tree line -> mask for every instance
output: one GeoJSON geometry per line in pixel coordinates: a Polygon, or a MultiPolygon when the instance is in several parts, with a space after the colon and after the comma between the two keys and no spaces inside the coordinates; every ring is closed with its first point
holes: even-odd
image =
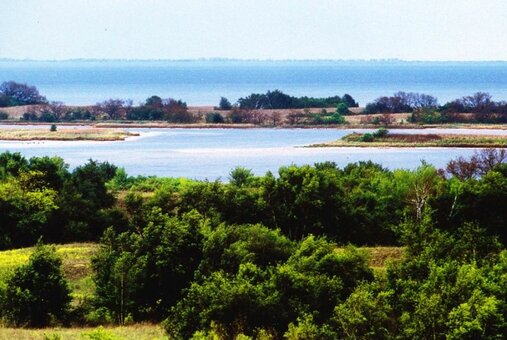
{"type": "Polygon", "coordinates": [[[41,237],[44,242],[100,241],[100,248],[92,261],[96,290],[93,297],[76,307],[70,305],[69,290],[60,268],[61,262],[50,247],[39,245],[28,263],[14,272],[0,292],[1,316],[12,325],[38,326],[61,323],[100,324],[144,321],[161,322],[171,338],[236,338],[241,336],[267,339],[336,338],[500,338],[506,331],[507,293],[506,213],[503,203],[507,198],[507,157],[504,150],[487,149],[468,159],[458,158],[441,170],[423,162],[417,170],[389,170],[370,162],[352,163],[341,169],[331,162],[280,168],[277,175],[256,176],[246,168],[234,168],[227,182],[133,176],[110,164],[91,161],[71,171],[60,158],[37,157],[26,159],[19,154],[5,153],[0,155],[0,196],[2,248],[7,249],[36,243],[41,237]],[[353,246],[394,245],[404,247],[404,258],[379,271],[370,268],[366,252],[353,246]]]}
{"type": "MultiPolygon", "coordinates": [[[[190,112],[185,101],[168,98],[162,98],[155,95],[147,98],[145,102],[135,106],[131,100],[109,99],[91,106],[81,107],[67,106],[60,102],[49,101],[33,86],[10,81],[0,84],[0,107],[30,105],[22,116],[21,120],[30,121],[49,122],[87,120],[143,120],[166,121],[173,123],[193,123],[204,122],[212,124],[230,123],[275,126],[282,124],[295,125],[312,125],[345,124],[344,115],[353,114],[349,109],[360,106],[349,94],[320,98],[291,96],[279,90],[268,91],[264,93],[255,93],[239,99],[233,105],[226,97],[221,97],[219,104],[212,112],[200,113],[190,112]],[[276,110],[293,110],[285,115],[276,110]],[[322,108],[320,112],[311,112],[310,108],[322,108]],[[335,112],[326,112],[330,108],[335,108],[335,112]]],[[[426,94],[400,91],[390,96],[382,96],[365,105],[363,114],[383,114],[380,116],[363,118],[363,123],[371,123],[389,125],[393,123],[392,113],[411,113],[408,121],[413,123],[434,124],[462,122],[491,123],[507,123],[507,103],[503,101],[494,101],[489,93],[479,92],[440,105],[436,97],[426,94]]],[[[0,120],[8,119],[8,114],[0,111],[0,120]]]]}
{"type": "Polygon", "coordinates": [[[435,124],[440,123],[463,122],[494,123],[503,123],[507,122],[507,102],[503,101],[493,101],[492,97],[489,93],[481,92],[474,93],[473,95],[464,97],[439,105],[437,98],[427,94],[415,93],[398,92],[391,96],[383,96],[366,105],[364,113],[369,114],[376,114],[381,113],[385,114],[396,113],[411,113],[409,121],[415,123],[435,124]]]}

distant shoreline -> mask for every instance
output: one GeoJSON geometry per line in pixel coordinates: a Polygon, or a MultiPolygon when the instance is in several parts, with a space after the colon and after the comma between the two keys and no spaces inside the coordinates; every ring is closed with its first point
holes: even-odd
{"type": "Polygon", "coordinates": [[[173,62],[177,63],[182,62],[244,62],[249,63],[253,62],[270,63],[282,63],[286,62],[301,63],[330,63],[353,64],[403,64],[461,64],[490,64],[507,63],[507,60],[415,60],[393,59],[252,59],[230,58],[200,58],[178,59],[134,59],[80,58],[54,59],[30,59],[8,58],[0,58],[0,62],[88,62],[173,62]]]}

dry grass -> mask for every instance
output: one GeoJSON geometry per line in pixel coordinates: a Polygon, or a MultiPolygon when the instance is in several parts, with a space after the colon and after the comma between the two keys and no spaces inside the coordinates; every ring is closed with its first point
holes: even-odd
{"type": "MultiPolygon", "coordinates": [[[[364,253],[368,256],[368,264],[372,269],[377,270],[385,270],[385,269],[389,262],[399,261],[403,258],[404,252],[404,247],[393,247],[377,246],[375,247],[358,247],[359,250],[364,253]]],[[[335,249],[339,253],[345,250],[345,248],[340,247],[335,249]]]]}
{"type": "Polygon", "coordinates": [[[103,339],[126,340],[130,339],[145,340],[168,339],[160,325],[146,324],[136,324],[129,326],[116,327],[82,328],[78,327],[72,328],[57,328],[35,329],[7,328],[0,328],[0,340],[24,340],[61,339],[70,340],[103,339]]]}
{"type": "Polygon", "coordinates": [[[112,141],[125,140],[126,137],[132,136],[136,136],[139,134],[132,133],[119,129],[103,129],[93,128],[71,129],[57,129],[57,131],[52,132],[47,129],[0,129],[0,140],[22,141],[41,140],[70,141],[77,141],[81,140],[92,141],[112,141]]]}
{"type": "Polygon", "coordinates": [[[357,133],[352,133],[339,140],[326,143],[311,145],[311,147],[449,147],[460,148],[473,147],[496,148],[503,148],[507,147],[507,136],[479,135],[449,134],[390,134],[385,137],[377,137],[370,141],[361,141],[363,134],[357,133]]]}
{"type": "Polygon", "coordinates": [[[360,248],[367,251],[370,255],[369,260],[369,265],[374,269],[385,269],[388,263],[392,261],[399,261],[403,258],[404,252],[404,247],[378,247],[364,247],[360,248]]]}

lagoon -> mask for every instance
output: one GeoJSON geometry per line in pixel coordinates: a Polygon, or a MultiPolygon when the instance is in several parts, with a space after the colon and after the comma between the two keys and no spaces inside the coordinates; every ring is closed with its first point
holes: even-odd
{"type": "MultiPolygon", "coordinates": [[[[129,175],[151,175],[213,180],[217,179],[226,180],[231,170],[238,165],[251,169],[256,174],[260,175],[268,171],[277,172],[279,167],[292,164],[302,165],[318,162],[333,161],[343,168],[347,163],[371,160],[390,169],[406,168],[411,169],[417,168],[423,160],[438,167],[445,167],[448,161],[459,156],[470,157],[477,149],[470,148],[306,148],[302,146],[334,140],[354,131],[360,132],[367,130],[333,129],[186,129],[135,128],[127,130],[141,133],[140,137],[132,137],[120,142],[42,141],[16,142],[0,141],[0,151],[21,152],[25,157],[40,156],[61,156],[72,168],[85,163],[89,159],[109,162],[125,168],[129,175]]],[[[467,133],[486,134],[507,134],[505,130],[466,130],[467,133]]],[[[419,130],[398,130],[395,132],[434,133],[430,128],[419,130]]],[[[451,129],[438,129],[442,133],[456,133],[451,129]]]]}

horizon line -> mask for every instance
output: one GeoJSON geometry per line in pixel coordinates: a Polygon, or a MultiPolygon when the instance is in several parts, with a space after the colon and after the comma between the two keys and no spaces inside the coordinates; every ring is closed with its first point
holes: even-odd
{"type": "Polygon", "coordinates": [[[331,59],[327,58],[305,59],[288,59],[254,58],[224,58],[220,57],[206,58],[156,58],[149,59],[141,58],[77,58],[55,59],[17,58],[4,58],[0,57],[0,61],[23,62],[71,62],[75,61],[94,62],[192,62],[213,61],[236,62],[332,62],[355,63],[507,63],[507,60],[497,59],[471,60],[413,60],[394,58],[366,59],[331,59]]]}

